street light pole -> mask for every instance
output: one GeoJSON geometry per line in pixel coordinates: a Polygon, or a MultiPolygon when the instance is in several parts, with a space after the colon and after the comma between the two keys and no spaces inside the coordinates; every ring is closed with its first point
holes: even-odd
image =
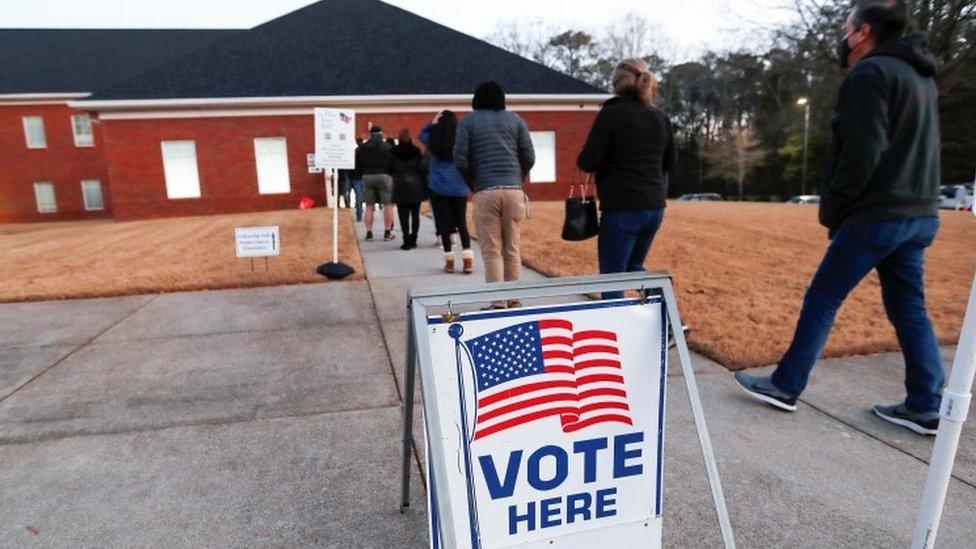
{"type": "Polygon", "coordinates": [[[801,188],[801,195],[805,195],[806,192],[808,157],[809,137],[810,107],[809,102],[807,98],[804,97],[797,100],[797,105],[803,106],[805,111],[804,118],[804,133],[803,158],[801,188]]]}

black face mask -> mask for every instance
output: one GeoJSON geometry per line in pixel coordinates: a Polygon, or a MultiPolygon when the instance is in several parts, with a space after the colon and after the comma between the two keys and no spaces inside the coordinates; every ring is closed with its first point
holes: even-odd
{"type": "Polygon", "coordinates": [[[848,59],[852,51],[852,49],[847,42],[848,38],[854,33],[850,33],[843,37],[837,44],[836,53],[841,67],[845,69],[849,67],[848,59]]]}

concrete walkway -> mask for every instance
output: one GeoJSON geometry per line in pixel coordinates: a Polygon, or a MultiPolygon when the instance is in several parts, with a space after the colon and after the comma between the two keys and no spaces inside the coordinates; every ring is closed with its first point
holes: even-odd
{"type": "MultiPolygon", "coordinates": [[[[426,513],[419,465],[414,469],[414,506],[403,515],[398,510],[405,292],[409,287],[471,283],[482,280],[480,272],[469,277],[440,273],[441,254],[427,225],[417,250],[399,251],[400,241],[361,243],[368,281],[0,306],[0,547],[423,547],[426,543],[426,513]]],[[[875,402],[893,402],[901,396],[901,358],[891,354],[830,361],[819,366],[796,415],[779,413],[742,398],[721,366],[698,356],[693,359],[740,547],[905,547],[911,534],[932,441],[874,420],[866,410],[875,402]]],[[[664,538],[667,547],[718,547],[719,539],[683,382],[673,362],[668,397],[664,538]]],[[[965,431],[939,538],[941,547],[972,547],[976,534],[976,430],[970,422],[965,431]]]]}

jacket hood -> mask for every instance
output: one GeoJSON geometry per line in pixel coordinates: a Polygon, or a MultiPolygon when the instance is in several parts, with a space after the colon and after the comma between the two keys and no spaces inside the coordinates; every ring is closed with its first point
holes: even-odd
{"type": "Polygon", "coordinates": [[[391,152],[395,158],[404,161],[408,161],[420,156],[420,149],[411,143],[399,143],[391,149],[391,152]]]}
{"type": "Polygon", "coordinates": [[[908,63],[914,67],[919,74],[926,77],[931,77],[935,75],[937,62],[934,56],[928,51],[926,41],[922,34],[912,34],[903,37],[886,41],[876,46],[865,58],[881,56],[895,57],[908,63]]]}

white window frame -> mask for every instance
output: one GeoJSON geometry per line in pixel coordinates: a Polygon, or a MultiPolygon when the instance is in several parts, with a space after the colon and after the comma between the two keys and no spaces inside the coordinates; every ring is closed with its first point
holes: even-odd
{"type": "Polygon", "coordinates": [[[536,155],[536,160],[535,164],[530,172],[529,178],[531,183],[555,183],[557,179],[557,158],[556,135],[556,131],[531,131],[530,135],[536,155]],[[540,151],[547,150],[548,147],[540,147],[540,142],[543,138],[551,142],[551,158],[545,158],[540,155],[540,151]]]}
{"type": "Polygon", "coordinates": [[[81,186],[83,202],[85,211],[102,211],[105,209],[104,200],[104,196],[102,188],[101,181],[97,179],[89,179],[85,180],[81,180],[81,186]],[[100,204],[96,206],[89,203],[89,198],[87,190],[92,184],[97,185],[97,190],[100,204]]]}
{"type": "Polygon", "coordinates": [[[287,148],[287,142],[285,137],[260,137],[254,139],[255,164],[258,186],[259,195],[286,194],[291,193],[287,148]]]}
{"type": "Polygon", "coordinates": [[[201,198],[199,174],[195,140],[172,140],[170,141],[161,141],[161,150],[167,198],[172,200],[201,198]]]}
{"type": "Polygon", "coordinates": [[[81,148],[95,147],[94,138],[94,134],[90,115],[85,113],[71,115],[71,124],[74,141],[75,146],[81,148]],[[78,119],[87,119],[88,133],[78,133],[78,119]]]}
{"type": "Polygon", "coordinates": [[[27,149],[47,149],[46,133],[43,116],[25,116],[22,118],[27,149]],[[38,125],[34,130],[39,131],[39,135],[33,135],[34,139],[32,140],[31,122],[37,121],[38,125]]]}
{"type": "Polygon", "coordinates": [[[41,181],[43,182],[35,182],[34,185],[35,200],[38,213],[45,214],[58,212],[56,192],[53,182],[41,181]],[[40,190],[42,188],[49,188],[50,190],[52,202],[50,205],[42,204],[40,190]]]}

